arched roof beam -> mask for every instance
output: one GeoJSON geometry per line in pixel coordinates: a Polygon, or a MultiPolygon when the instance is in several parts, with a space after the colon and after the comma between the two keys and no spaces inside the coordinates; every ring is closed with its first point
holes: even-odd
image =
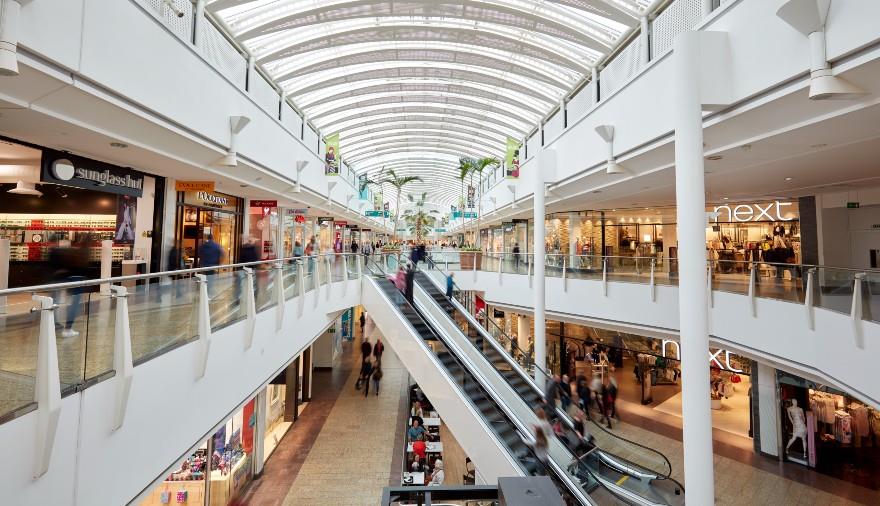
{"type": "Polygon", "coordinates": [[[439,133],[457,135],[464,135],[472,139],[483,139],[487,142],[495,144],[506,145],[506,136],[493,134],[487,135],[487,133],[479,130],[466,128],[459,126],[453,127],[449,127],[441,125],[410,125],[407,127],[389,128],[364,130],[354,134],[347,130],[341,137],[340,142],[342,146],[346,146],[350,143],[357,143],[364,139],[370,139],[385,136],[391,136],[409,134],[416,135],[422,133],[439,133]]]}
{"type": "Polygon", "coordinates": [[[315,74],[287,82],[276,80],[290,95],[297,95],[311,93],[334,86],[342,86],[360,82],[373,80],[398,81],[408,79],[443,79],[453,82],[470,82],[502,87],[508,82],[515,82],[556,103],[568,89],[560,86],[547,84],[542,81],[534,80],[526,76],[517,76],[491,68],[470,66],[457,63],[434,63],[429,66],[416,65],[412,62],[375,62],[366,64],[355,65],[345,68],[336,68],[320,74],[315,74]]]}
{"type": "Polygon", "coordinates": [[[501,156],[504,152],[504,147],[500,144],[493,145],[471,139],[465,136],[426,134],[400,135],[381,138],[368,139],[353,145],[348,146],[344,149],[340,148],[343,158],[355,160],[364,153],[373,152],[384,145],[402,143],[417,145],[421,142],[436,143],[445,143],[453,145],[467,146],[484,156],[501,156]]]}
{"type": "Polygon", "coordinates": [[[506,111],[499,112],[493,108],[477,108],[450,103],[444,103],[436,102],[407,102],[387,103],[364,106],[358,110],[349,110],[337,113],[336,115],[313,119],[314,123],[324,132],[331,132],[340,131],[348,122],[380,115],[385,115],[421,113],[434,113],[447,116],[462,116],[489,122],[511,132],[512,137],[521,137],[533,127],[534,123],[515,118],[506,111]]]}
{"type": "Polygon", "coordinates": [[[301,109],[310,109],[324,105],[384,93],[408,93],[427,92],[463,94],[490,100],[496,100],[509,103],[518,107],[524,104],[535,112],[541,114],[554,105],[551,101],[536,98],[514,90],[469,83],[462,84],[445,81],[435,80],[426,82],[420,81],[389,82],[367,86],[340,88],[338,92],[331,95],[306,97],[300,96],[297,101],[301,109]]]}
{"type": "Polygon", "coordinates": [[[412,140],[400,139],[377,144],[358,151],[355,155],[346,155],[343,152],[343,158],[348,159],[352,163],[356,163],[360,160],[368,159],[373,156],[384,153],[397,148],[408,147],[419,149],[425,149],[444,148],[461,156],[483,157],[490,154],[480,150],[477,146],[469,144],[464,141],[458,141],[439,138],[433,139],[427,138],[423,140],[412,140]]]}
{"type": "Polygon", "coordinates": [[[388,129],[407,128],[434,128],[457,127],[467,130],[474,130],[504,138],[509,137],[509,132],[494,128],[494,126],[481,121],[473,121],[469,118],[420,116],[398,117],[383,119],[376,119],[360,123],[356,126],[343,129],[343,136],[352,136],[364,132],[380,131],[388,129]]]}
{"type": "Polygon", "coordinates": [[[318,62],[301,66],[297,62],[281,65],[263,67],[273,78],[280,82],[302,78],[311,74],[322,73],[331,69],[353,67],[367,63],[406,62],[418,62],[425,65],[442,62],[447,63],[456,63],[469,67],[491,68],[513,76],[522,76],[560,88],[567,89],[575,85],[582,75],[574,73],[561,74],[554,69],[542,66],[531,66],[521,58],[508,58],[495,54],[481,54],[456,49],[425,47],[418,49],[413,48],[399,49],[371,49],[361,45],[360,51],[325,59],[318,62]]]}
{"type": "Polygon", "coordinates": [[[405,18],[385,18],[380,26],[372,19],[353,20],[358,24],[328,23],[317,26],[305,35],[299,31],[283,32],[252,41],[249,45],[259,64],[267,64],[321,49],[331,49],[359,43],[380,43],[414,41],[434,43],[455,40],[460,43],[487,49],[501,49],[542,59],[547,62],[584,73],[588,71],[601,53],[586,50],[545,35],[516,29],[493,23],[481,23],[477,25],[462,23],[458,20],[436,20],[428,28],[424,23],[405,18]]]}
{"type": "Polygon", "coordinates": [[[353,141],[347,141],[339,147],[343,154],[351,154],[359,150],[384,142],[394,139],[408,140],[417,139],[444,139],[461,141],[469,143],[475,147],[479,147],[490,153],[500,154],[504,152],[506,143],[496,139],[490,139],[479,136],[470,135],[466,132],[462,133],[457,131],[418,131],[381,134],[368,137],[364,137],[353,141]]]}
{"type": "Polygon", "coordinates": [[[637,19],[642,13],[644,9],[639,9],[637,4],[612,0],[545,0],[551,3],[562,5],[603,17],[628,26],[633,26],[633,20],[637,19]]]}
{"type": "Polygon", "coordinates": [[[459,157],[464,155],[478,157],[482,154],[469,148],[465,149],[454,149],[449,146],[441,144],[437,145],[429,145],[421,144],[419,145],[391,147],[385,148],[380,152],[372,153],[368,156],[359,157],[357,160],[351,160],[351,164],[356,164],[360,161],[374,157],[383,156],[400,153],[412,153],[429,152],[449,155],[459,157]]]}
{"type": "MultiPolygon", "coordinates": [[[[315,24],[346,19],[373,18],[380,24],[383,17],[407,15],[420,19],[443,18],[465,19],[478,23],[485,21],[508,25],[557,37],[605,53],[626,27],[613,28],[610,23],[601,23],[596,18],[581,15],[576,11],[555,5],[526,0],[462,0],[454,5],[433,0],[409,0],[405,3],[385,0],[322,0],[318,5],[312,0],[291,0],[286,2],[272,2],[238,12],[221,13],[238,40],[243,41],[279,31],[296,29],[315,24]]],[[[638,22],[633,18],[628,26],[633,26],[638,22]]]]}
{"type": "Polygon", "coordinates": [[[482,95],[474,93],[433,91],[429,89],[413,90],[386,91],[337,99],[331,102],[315,106],[302,106],[301,109],[311,118],[318,118],[323,115],[362,104],[393,102],[405,102],[410,100],[425,101],[430,97],[434,100],[467,103],[497,106],[505,104],[514,109],[525,119],[533,118],[537,122],[544,114],[540,103],[513,100],[509,97],[498,94],[491,95],[487,94],[482,95]]]}

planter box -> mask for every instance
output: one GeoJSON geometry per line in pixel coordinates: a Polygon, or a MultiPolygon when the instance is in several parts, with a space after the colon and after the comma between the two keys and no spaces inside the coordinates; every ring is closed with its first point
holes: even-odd
{"type": "Polygon", "coordinates": [[[712,399],[711,402],[711,409],[714,410],[721,410],[722,408],[722,400],[720,399],[714,400],[716,399],[712,399]]]}
{"type": "Polygon", "coordinates": [[[482,252],[460,252],[460,262],[462,270],[473,270],[476,262],[477,271],[480,268],[482,259],[482,252]]]}

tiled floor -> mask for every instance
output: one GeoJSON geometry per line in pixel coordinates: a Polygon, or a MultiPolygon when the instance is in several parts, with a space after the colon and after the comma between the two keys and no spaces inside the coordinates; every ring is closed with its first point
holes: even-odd
{"type": "Polygon", "coordinates": [[[346,345],[342,365],[332,371],[320,371],[315,374],[312,400],[266,464],[262,477],[253,484],[241,500],[241,504],[264,506],[333,504],[338,505],[373,505],[380,499],[383,488],[389,485],[394,470],[393,457],[402,444],[402,430],[393,430],[398,426],[403,427],[401,395],[406,395],[407,374],[399,360],[388,347],[383,356],[383,376],[378,397],[372,392],[365,398],[362,391],[354,388],[358,373],[358,355],[351,352],[351,345],[346,345]]]}

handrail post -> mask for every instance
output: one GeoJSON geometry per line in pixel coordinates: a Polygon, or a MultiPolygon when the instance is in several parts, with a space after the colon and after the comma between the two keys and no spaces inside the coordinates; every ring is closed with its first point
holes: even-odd
{"type": "Polygon", "coordinates": [[[500,285],[502,281],[503,261],[503,254],[499,257],[498,262],[498,269],[499,283],[500,285]]]}
{"type": "Polygon", "coordinates": [[[40,311],[40,319],[34,397],[37,407],[35,459],[33,474],[34,479],[38,478],[46,473],[50,464],[61,409],[60,382],[60,376],[57,352],[54,311],[56,307],[51,297],[36,295],[31,298],[39,304],[35,309],[40,311]]]}
{"type": "Polygon", "coordinates": [[[196,380],[203,378],[205,374],[210,350],[211,338],[210,310],[209,301],[207,276],[198,272],[195,276],[197,281],[199,290],[198,307],[198,320],[197,320],[199,351],[197,355],[196,374],[196,380]]]}
{"type": "Polygon", "coordinates": [[[476,251],[471,253],[472,257],[472,265],[473,277],[474,281],[477,281],[477,255],[476,251]]]}
{"type": "Polygon", "coordinates": [[[656,260],[652,258],[650,264],[650,294],[651,302],[656,302],[656,295],[655,274],[656,260]]]}
{"type": "Polygon", "coordinates": [[[242,267],[245,274],[244,281],[245,285],[243,290],[246,315],[247,328],[245,334],[245,350],[250,349],[254,338],[255,331],[256,311],[255,288],[255,277],[253,268],[249,267],[242,267]]]}
{"type": "Polygon", "coordinates": [[[343,295],[346,295],[347,291],[347,287],[349,279],[347,264],[347,257],[344,253],[342,257],[343,263],[343,295]]]}
{"type": "Polygon", "coordinates": [[[807,278],[805,290],[805,299],[804,303],[808,327],[811,330],[815,330],[814,296],[813,289],[814,291],[814,282],[816,267],[812,267],[807,270],[807,278]]]}
{"type": "Polygon", "coordinates": [[[320,257],[316,255],[314,259],[313,281],[314,301],[314,307],[317,307],[320,294],[321,279],[320,272],[323,263],[320,257]]]}
{"type": "Polygon", "coordinates": [[[332,289],[333,276],[331,259],[330,255],[326,255],[327,279],[327,283],[326,300],[330,300],[330,297],[332,289]]]}
{"type": "Polygon", "coordinates": [[[132,348],[129,315],[127,300],[127,288],[119,285],[110,285],[116,300],[114,337],[114,352],[113,367],[115,371],[116,399],[113,421],[111,431],[118,430],[123,425],[133,378],[133,369],[132,348]]]}
{"type": "Polygon", "coordinates": [[[856,341],[856,345],[860,348],[864,348],[864,342],[862,330],[863,304],[863,288],[862,290],[863,281],[867,274],[863,272],[854,274],[853,296],[852,298],[851,315],[852,323],[856,341]]]}
{"type": "Polygon", "coordinates": [[[748,295],[751,313],[752,317],[756,317],[756,287],[757,265],[755,262],[750,262],[750,269],[748,291],[748,295]]]}
{"type": "Polygon", "coordinates": [[[299,282],[298,284],[299,302],[298,300],[299,310],[299,316],[301,317],[303,313],[304,304],[305,296],[305,271],[303,262],[299,260],[297,267],[297,274],[299,282]]]}
{"type": "Polygon", "coordinates": [[[712,276],[713,270],[712,261],[707,259],[707,287],[709,307],[714,309],[714,297],[712,276]]]}
{"type": "Polygon", "coordinates": [[[283,262],[277,262],[271,267],[276,270],[275,283],[276,309],[276,332],[280,332],[283,326],[285,307],[285,288],[283,276],[283,262]]]}
{"type": "Polygon", "coordinates": [[[529,282],[529,285],[531,288],[532,284],[532,256],[528,254],[527,259],[527,274],[529,282]]]}
{"type": "Polygon", "coordinates": [[[607,296],[607,276],[608,258],[603,256],[602,261],[602,274],[603,296],[607,296]]]}
{"type": "Polygon", "coordinates": [[[567,266],[566,259],[564,256],[563,258],[562,274],[563,288],[564,292],[567,292],[567,266]]]}

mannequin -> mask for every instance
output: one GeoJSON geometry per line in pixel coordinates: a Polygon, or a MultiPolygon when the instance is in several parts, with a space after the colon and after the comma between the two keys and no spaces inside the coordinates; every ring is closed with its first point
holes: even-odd
{"type": "Polygon", "coordinates": [[[798,407],[797,400],[792,399],[791,404],[787,409],[787,414],[789,419],[792,424],[792,435],[786,447],[787,452],[795,439],[800,438],[804,455],[806,459],[807,448],[806,439],[806,426],[804,412],[802,408],[798,407]]]}

